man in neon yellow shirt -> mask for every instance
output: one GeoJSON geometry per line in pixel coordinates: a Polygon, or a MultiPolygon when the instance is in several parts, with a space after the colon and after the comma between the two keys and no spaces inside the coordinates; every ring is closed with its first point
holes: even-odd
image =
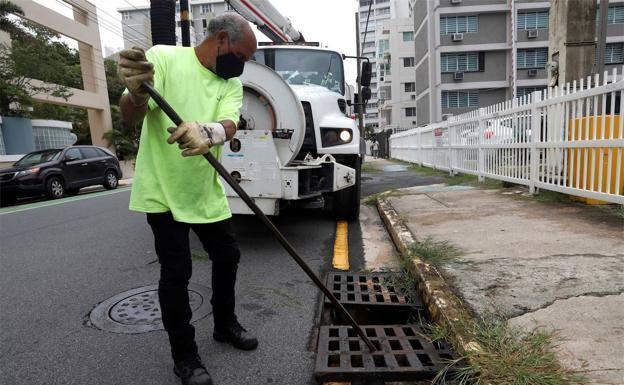
{"type": "Polygon", "coordinates": [[[208,37],[197,47],[154,46],[145,53],[137,47],[120,52],[119,73],[128,90],[119,103],[126,124],[135,124],[144,118],[130,202],[130,210],[145,212],[155,238],[155,247],[161,266],[159,293],[163,324],[169,336],[175,371],[184,384],[203,385],[213,383],[198,355],[187,288],[192,272],[192,264],[188,236],[191,229],[196,233],[212,261],[212,303],[215,329],[213,336],[217,341],[230,343],[239,349],[250,350],[257,348],[258,341],[239,324],[235,314],[235,280],[240,253],[233,233],[231,214],[223,188],[216,172],[201,155],[210,151],[215,157],[220,158],[222,144],[235,135],[243,95],[241,82],[236,78],[243,72],[244,62],[250,60],[258,44],[248,22],[236,14],[228,13],[212,19],[208,27],[208,37]],[[176,128],[140,85],[147,81],[153,85],[186,122],[176,128]]]}

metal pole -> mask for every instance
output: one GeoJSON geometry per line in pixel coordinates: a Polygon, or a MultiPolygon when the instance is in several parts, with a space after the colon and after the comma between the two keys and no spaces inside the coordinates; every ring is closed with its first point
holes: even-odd
{"type": "MultiPolygon", "coordinates": [[[[348,321],[360,337],[366,344],[372,353],[377,350],[362,329],[344,307],[327,288],[316,274],[305,262],[294,248],[275,226],[240,186],[215,157],[210,152],[203,155],[205,159],[214,167],[217,172],[239,196],[270,231],[271,231],[278,241],[316,285],[330,300],[335,307],[348,321]]],[[[182,124],[182,119],[151,85],[144,83],[143,85],[156,103],[174,123],[176,125],[182,124]]]]}
{"type": "Polygon", "coordinates": [[[357,66],[357,84],[358,100],[356,106],[358,113],[359,127],[360,135],[363,135],[364,131],[363,110],[365,108],[364,101],[362,97],[361,74],[361,57],[360,41],[359,18],[359,13],[357,12],[355,13],[356,33],[356,46],[357,66]]]}
{"type": "Polygon", "coordinates": [[[597,60],[596,73],[598,73],[602,79],[603,74],[605,67],[605,52],[606,48],[607,28],[607,24],[609,0],[600,0],[600,28],[598,38],[598,49],[597,60]]]}
{"type": "Polygon", "coordinates": [[[190,31],[189,8],[189,0],[180,0],[180,13],[181,29],[182,45],[186,47],[190,47],[191,43],[190,42],[190,31]]]}

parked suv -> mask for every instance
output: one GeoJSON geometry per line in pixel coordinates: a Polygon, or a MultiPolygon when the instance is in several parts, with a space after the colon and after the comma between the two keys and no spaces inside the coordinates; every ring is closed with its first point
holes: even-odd
{"type": "Polygon", "coordinates": [[[35,196],[44,194],[53,200],[67,195],[76,195],[82,187],[101,184],[107,189],[116,189],[122,174],[118,160],[113,153],[106,149],[93,146],[73,146],[62,149],[49,149],[32,152],[26,155],[15,163],[11,168],[0,170],[0,198],[3,205],[13,203],[19,196],[35,196]]]}

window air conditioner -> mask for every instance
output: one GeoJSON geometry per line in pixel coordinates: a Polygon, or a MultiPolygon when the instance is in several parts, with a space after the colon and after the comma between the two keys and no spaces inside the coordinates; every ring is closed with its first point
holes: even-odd
{"type": "Polygon", "coordinates": [[[527,30],[527,37],[532,39],[533,38],[537,38],[538,36],[538,30],[534,29],[535,30],[527,30]]]}
{"type": "Polygon", "coordinates": [[[452,41],[462,41],[464,36],[464,34],[462,33],[453,33],[452,36],[452,41]]]}
{"type": "Polygon", "coordinates": [[[462,0],[451,0],[451,4],[461,4],[462,2],[462,0]]]}
{"type": "Polygon", "coordinates": [[[463,80],[464,78],[464,72],[455,72],[453,76],[453,79],[456,80],[463,80]]]}
{"type": "Polygon", "coordinates": [[[538,70],[536,69],[529,69],[528,71],[528,75],[529,77],[533,77],[537,76],[537,74],[538,70]]]}

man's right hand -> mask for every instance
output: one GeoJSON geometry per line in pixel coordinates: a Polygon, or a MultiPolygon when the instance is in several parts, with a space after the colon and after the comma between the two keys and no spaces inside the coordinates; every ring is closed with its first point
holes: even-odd
{"type": "Polygon", "coordinates": [[[137,106],[142,106],[146,104],[150,97],[146,90],[141,86],[145,82],[153,85],[153,78],[154,74],[153,65],[146,58],[144,50],[137,47],[121,51],[118,66],[118,72],[121,80],[126,86],[129,92],[130,97],[133,103],[137,106]]]}

